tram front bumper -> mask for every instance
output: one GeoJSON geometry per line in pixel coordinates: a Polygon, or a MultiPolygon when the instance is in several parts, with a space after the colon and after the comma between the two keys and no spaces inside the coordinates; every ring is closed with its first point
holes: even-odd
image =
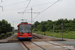
{"type": "Polygon", "coordinates": [[[18,39],[32,39],[32,37],[24,37],[26,38],[22,37],[18,37],[18,39]]]}

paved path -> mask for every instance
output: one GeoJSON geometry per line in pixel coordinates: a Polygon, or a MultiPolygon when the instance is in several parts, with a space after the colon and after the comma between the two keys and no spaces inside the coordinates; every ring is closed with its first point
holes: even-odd
{"type": "Polygon", "coordinates": [[[21,45],[20,43],[0,43],[0,50],[24,50],[24,49],[21,45]]]}
{"type": "Polygon", "coordinates": [[[8,39],[14,38],[12,37],[16,36],[17,33],[16,33],[11,36],[5,39],[0,40],[0,43],[5,43],[9,40],[8,39]]]}
{"type": "Polygon", "coordinates": [[[75,46],[75,41],[53,41],[57,43],[66,44],[71,46],[75,46]]]}

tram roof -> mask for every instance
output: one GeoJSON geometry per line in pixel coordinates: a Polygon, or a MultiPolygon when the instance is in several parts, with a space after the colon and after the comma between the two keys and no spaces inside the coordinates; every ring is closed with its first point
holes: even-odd
{"type": "Polygon", "coordinates": [[[30,24],[27,22],[22,22],[18,24],[19,27],[19,25],[24,23],[25,24],[30,24]]]}

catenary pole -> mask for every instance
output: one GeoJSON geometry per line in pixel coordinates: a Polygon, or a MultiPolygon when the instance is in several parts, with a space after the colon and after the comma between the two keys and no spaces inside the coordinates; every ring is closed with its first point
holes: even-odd
{"type": "Polygon", "coordinates": [[[31,7],[31,25],[32,23],[32,11],[33,9],[31,7]]]}

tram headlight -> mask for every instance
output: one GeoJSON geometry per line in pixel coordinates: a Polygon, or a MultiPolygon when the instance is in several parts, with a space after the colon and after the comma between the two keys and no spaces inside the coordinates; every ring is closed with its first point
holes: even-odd
{"type": "Polygon", "coordinates": [[[28,34],[31,35],[31,33],[28,34]]]}
{"type": "Polygon", "coordinates": [[[22,35],[22,33],[19,34],[22,35]]]}

